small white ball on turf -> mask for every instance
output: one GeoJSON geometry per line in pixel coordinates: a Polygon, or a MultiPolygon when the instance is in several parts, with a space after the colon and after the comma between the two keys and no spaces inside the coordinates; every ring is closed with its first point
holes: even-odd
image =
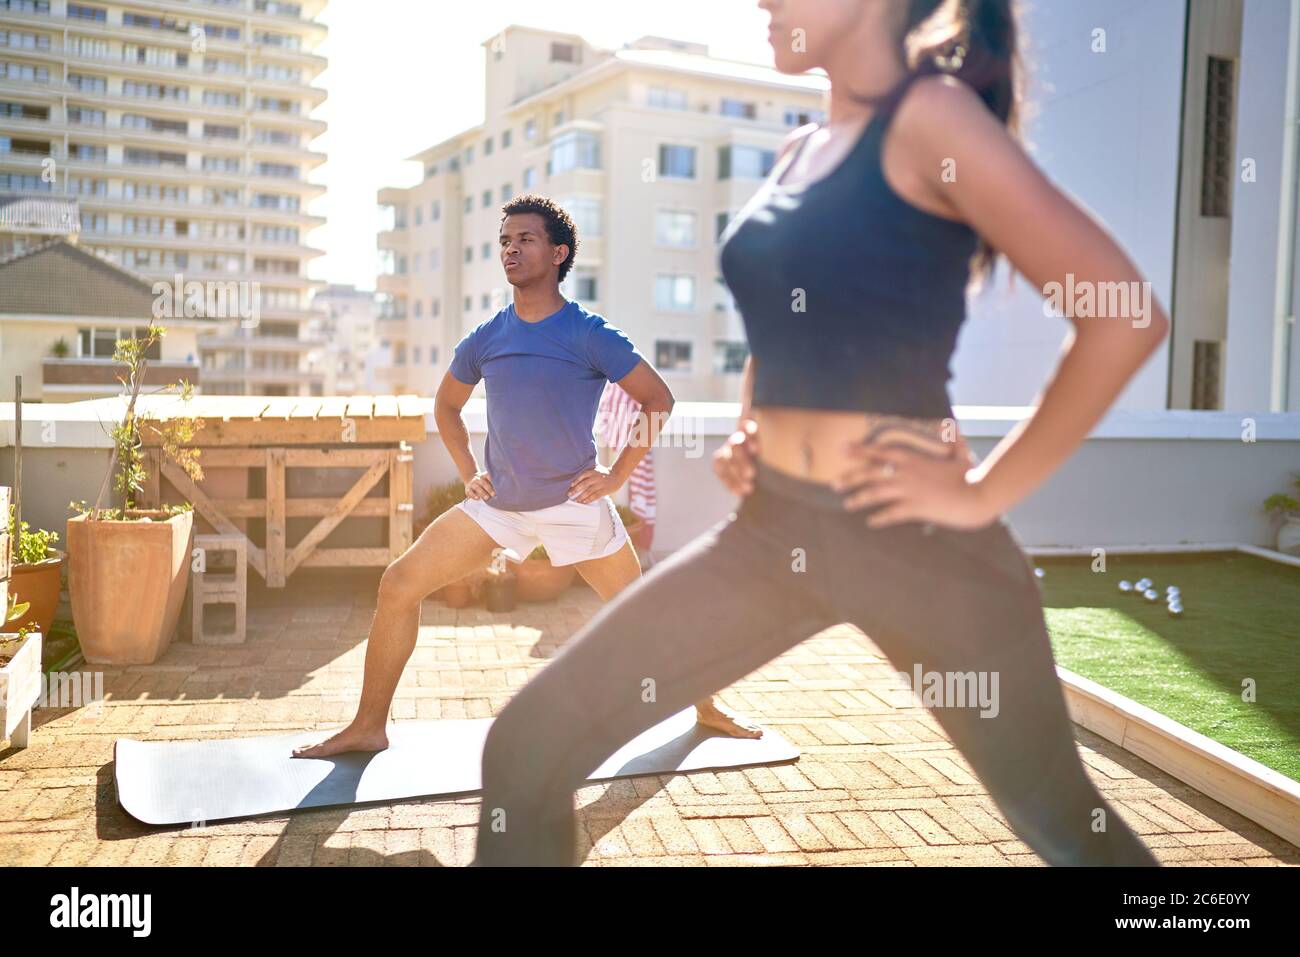
{"type": "Polygon", "coordinates": [[[1121,592],[1130,593],[1134,590],[1134,585],[1127,580],[1122,580],[1118,583],[1118,587],[1121,592]]]}
{"type": "Polygon", "coordinates": [[[1159,594],[1153,588],[1149,588],[1143,593],[1143,597],[1149,602],[1153,603],[1159,600],[1159,594]]]}

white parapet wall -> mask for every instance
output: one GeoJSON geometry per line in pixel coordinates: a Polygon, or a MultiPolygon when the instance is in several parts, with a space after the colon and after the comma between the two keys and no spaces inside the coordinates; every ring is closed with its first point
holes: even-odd
{"type": "MultiPolygon", "coordinates": [[[[1274,526],[1260,505],[1269,494],[1283,490],[1300,467],[1300,413],[1261,413],[1116,411],[1107,416],[1057,473],[1009,514],[1015,531],[1027,548],[1164,545],[1223,542],[1267,546],[1274,544],[1274,526]]],[[[653,552],[657,558],[672,552],[733,511],[738,502],[712,474],[712,454],[737,424],[738,404],[678,401],[654,454],[658,513],[653,552]]],[[[63,531],[70,499],[93,498],[106,467],[110,448],[105,426],[112,417],[102,403],[24,403],[24,517],[35,526],[63,531]]],[[[430,398],[425,416],[428,440],[415,446],[415,507],[417,519],[425,517],[430,488],[457,478],[451,459],[439,439],[430,398]]],[[[958,423],[976,454],[983,457],[1031,410],[1026,407],[957,407],[958,423]]],[[[8,485],[13,473],[13,403],[0,403],[0,478],[8,485]]],[[[476,397],[463,410],[475,453],[483,463],[486,422],[485,400],[476,397]]]]}

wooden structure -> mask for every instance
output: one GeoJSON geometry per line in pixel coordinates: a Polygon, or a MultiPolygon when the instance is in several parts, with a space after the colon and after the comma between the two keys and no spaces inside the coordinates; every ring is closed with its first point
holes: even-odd
{"type": "Polygon", "coordinates": [[[411,444],[426,439],[425,406],[416,395],[291,397],[196,395],[188,403],[180,400],[147,408],[152,419],[193,418],[203,422],[187,447],[200,449],[199,463],[203,469],[236,468],[265,471],[264,494],[227,497],[205,490],[208,481],[196,485],[181,467],[164,456],[157,433],[142,427],[147,483],[140,507],[157,507],[168,499],[163,493],[166,483],[220,534],[244,537],[248,565],[263,577],[268,587],[279,588],[300,567],[385,567],[409,547],[413,539],[414,458],[411,444]],[[295,470],[365,470],[341,497],[287,497],[288,472],[295,470]],[[376,517],[387,518],[387,542],[382,547],[319,547],[322,541],[349,518],[376,517]],[[303,517],[319,519],[297,542],[288,542],[288,520],[303,517]],[[265,520],[264,542],[253,541],[244,526],[256,519],[265,520]],[[386,480],[387,496],[368,494],[386,480]]]}
{"type": "Polygon", "coordinates": [[[191,578],[192,616],[192,643],[197,644],[240,644],[246,640],[247,553],[247,540],[242,534],[195,534],[194,549],[203,551],[202,571],[196,569],[191,578]],[[204,611],[209,605],[234,605],[235,626],[231,632],[217,632],[205,625],[204,611]],[[232,557],[231,571],[216,570],[213,558],[224,553],[232,557]]]}

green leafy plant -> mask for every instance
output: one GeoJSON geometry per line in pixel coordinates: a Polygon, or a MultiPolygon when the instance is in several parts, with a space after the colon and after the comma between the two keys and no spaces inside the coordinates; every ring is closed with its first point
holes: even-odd
{"type": "MultiPolygon", "coordinates": [[[[1264,502],[1263,506],[1265,511],[1276,516],[1284,516],[1292,514],[1300,515],[1300,501],[1295,496],[1285,493],[1276,493],[1268,497],[1264,502]]],[[[1300,495],[1300,473],[1296,473],[1291,487],[1300,495]]]]}
{"type": "Polygon", "coordinates": [[[21,522],[21,530],[14,532],[15,506],[11,503],[9,507],[8,525],[10,538],[14,543],[14,560],[21,564],[35,564],[47,559],[49,549],[60,539],[57,533],[44,530],[30,531],[30,524],[25,521],[21,522]]]}
{"type": "MultiPolygon", "coordinates": [[[[157,437],[163,453],[178,464],[194,482],[202,481],[203,473],[199,463],[200,450],[184,447],[203,425],[202,421],[191,417],[177,417],[160,424],[147,415],[137,414],[136,407],[148,364],[147,351],[166,335],[166,329],[151,322],[144,337],[117,339],[113,360],[127,365],[127,373],[117,377],[129,399],[122,421],[112,427],[113,450],[108,469],[93,507],[84,501],[69,502],[69,508],[86,516],[87,520],[126,519],[128,510],[133,509],[148,477],[144,464],[142,431],[147,430],[157,437]],[[123,500],[122,509],[101,507],[115,470],[117,474],[113,487],[123,500]]],[[[193,386],[186,379],[156,390],[154,394],[179,389],[181,401],[188,402],[193,398],[193,386]]],[[[170,515],[191,509],[192,505],[186,503],[175,506],[164,506],[162,510],[170,515]]]]}
{"type": "Polygon", "coordinates": [[[6,623],[17,620],[26,614],[30,606],[30,602],[17,602],[17,595],[11,594],[8,597],[8,608],[7,606],[4,622],[6,623]]]}
{"type": "Polygon", "coordinates": [[[70,346],[68,342],[65,338],[59,338],[51,347],[51,355],[57,358],[67,358],[70,354],[70,346]]]}

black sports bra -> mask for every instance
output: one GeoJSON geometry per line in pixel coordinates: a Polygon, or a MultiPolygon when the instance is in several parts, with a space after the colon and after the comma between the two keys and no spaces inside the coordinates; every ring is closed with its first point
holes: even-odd
{"type": "Polygon", "coordinates": [[[720,268],[740,311],[755,364],[751,405],[859,411],[941,419],[953,415],[948,395],[949,363],[965,313],[965,294],[978,236],[968,225],[925,212],[900,197],[884,179],[880,147],[907,81],[877,110],[848,155],[832,172],[807,184],[787,186],[778,183],[808,140],[806,134],[721,236],[720,268]]]}

